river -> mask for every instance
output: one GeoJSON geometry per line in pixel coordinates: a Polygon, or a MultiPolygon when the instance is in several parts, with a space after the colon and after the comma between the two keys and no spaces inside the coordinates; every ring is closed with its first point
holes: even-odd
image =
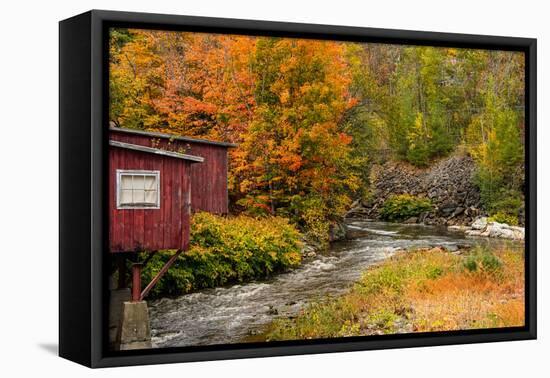
{"type": "Polygon", "coordinates": [[[304,263],[301,267],[290,272],[277,275],[269,280],[204,290],[174,298],[163,298],[149,303],[153,347],[169,347],[220,344],[242,342],[264,331],[266,326],[276,318],[294,316],[309,302],[346,292],[352,283],[358,280],[367,267],[392,255],[396,250],[423,247],[442,246],[453,251],[459,247],[481,243],[493,246],[507,242],[521,249],[522,243],[482,238],[466,238],[462,232],[453,232],[441,227],[362,221],[348,221],[349,240],[333,243],[330,250],[304,263]]]}

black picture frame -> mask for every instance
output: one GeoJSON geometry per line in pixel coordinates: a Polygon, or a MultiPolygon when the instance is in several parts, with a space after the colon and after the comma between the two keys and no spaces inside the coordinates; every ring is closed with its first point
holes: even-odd
{"type": "Polygon", "coordinates": [[[92,10],[59,23],[59,171],[59,216],[59,356],[90,367],[102,367],[319,353],[534,339],[536,334],[536,58],[537,39],[397,30],[184,16],[92,10]],[[104,176],[107,168],[107,144],[108,100],[108,28],[115,26],[153,29],[242,34],[423,45],[464,47],[520,51],[526,53],[526,112],[525,147],[526,181],[526,280],[526,327],[362,337],[156,349],[112,353],[106,346],[106,305],[104,292],[108,281],[104,274],[107,237],[107,187],[104,176]]]}

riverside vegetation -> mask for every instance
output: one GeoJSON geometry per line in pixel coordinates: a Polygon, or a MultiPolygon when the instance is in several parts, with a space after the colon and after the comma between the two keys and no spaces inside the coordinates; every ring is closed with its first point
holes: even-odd
{"type": "Polygon", "coordinates": [[[390,196],[384,203],[380,213],[380,218],[384,220],[393,221],[391,222],[403,221],[420,215],[425,212],[432,210],[432,205],[429,199],[416,197],[406,194],[390,196]]]}
{"type": "Polygon", "coordinates": [[[438,248],[399,253],[365,272],[361,280],[355,284],[349,293],[339,298],[330,298],[310,305],[295,318],[274,321],[265,338],[270,341],[281,340],[337,337],[395,333],[444,331],[483,328],[524,326],[524,259],[522,253],[504,248],[493,251],[480,247],[476,248],[461,255],[453,254],[438,248]]]}
{"type": "MultiPolygon", "coordinates": [[[[274,273],[281,272],[298,266],[301,261],[301,246],[300,233],[286,219],[275,217],[260,220],[244,216],[226,218],[206,213],[198,213],[193,216],[190,240],[190,249],[183,254],[167,272],[163,278],[153,289],[151,293],[152,298],[162,295],[180,295],[199,289],[219,286],[227,284],[267,278],[274,273]]],[[[173,254],[173,251],[161,251],[154,255],[145,267],[143,273],[144,281],[149,282],[173,254]]]]}

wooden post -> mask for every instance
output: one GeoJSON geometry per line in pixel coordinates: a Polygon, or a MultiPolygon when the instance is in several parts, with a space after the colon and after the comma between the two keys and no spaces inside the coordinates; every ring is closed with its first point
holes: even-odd
{"type": "Polygon", "coordinates": [[[132,266],[132,302],[137,302],[141,301],[141,273],[142,265],[144,264],[138,263],[134,263],[132,266]]]}

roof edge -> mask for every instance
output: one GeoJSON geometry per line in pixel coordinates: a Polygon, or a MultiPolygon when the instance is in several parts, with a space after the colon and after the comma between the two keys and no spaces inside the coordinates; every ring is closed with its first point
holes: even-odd
{"type": "Polygon", "coordinates": [[[164,156],[186,160],[196,163],[200,163],[204,162],[204,158],[197,156],[179,153],[150,147],[122,142],[119,141],[109,140],[109,144],[110,146],[122,148],[136,151],[150,153],[158,155],[164,156]]]}
{"type": "Polygon", "coordinates": [[[127,133],[132,134],[154,137],[161,138],[177,140],[185,141],[190,142],[207,144],[220,146],[221,147],[234,148],[238,146],[237,144],[227,142],[215,141],[204,139],[187,137],[183,136],[177,136],[177,135],[158,132],[153,132],[149,131],[139,130],[117,127],[109,127],[110,131],[127,133]]]}

